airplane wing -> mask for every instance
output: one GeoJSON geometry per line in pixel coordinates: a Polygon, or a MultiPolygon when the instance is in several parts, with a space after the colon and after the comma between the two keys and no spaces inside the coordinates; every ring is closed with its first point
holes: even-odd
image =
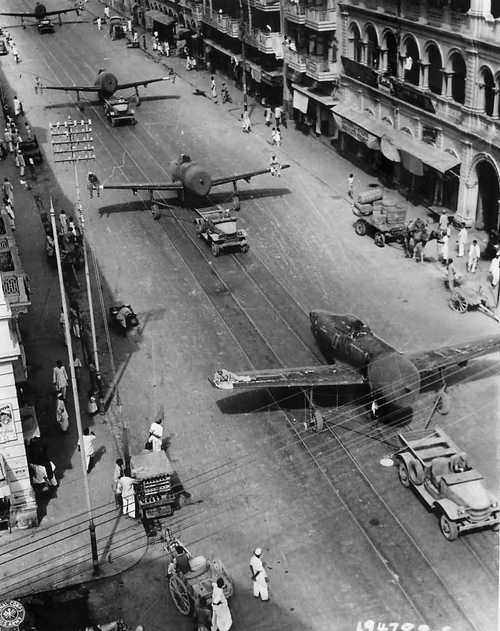
{"type": "Polygon", "coordinates": [[[51,86],[43,85],[43,89],[67,91],[84,92],[97,92],[101,89],[96,86],[51,86]]]}
{"type": "MultiPolygon", "coordinates": [[[[37,19],[38,17],[35,12],[1,12],[0,15],[3,16],[19,17],[26,18],[32,18],[37,19]]],[[[69,8],[71,9],[66,9],[51,11],[47,11],[42,15],[45,17],[52,15],[57,15],[67,13],[74,11],[79,12],[79,9],[75,8],[69,8]]]]}
{"type": "Polygon", "coordinates": [[[427,372],[457,365],[472,359],[500,351],[500,336],[492,336],[478,339],[461,345],[455,345],[406,355],[414,364],[420,372],[427,372]]]}
{"type": "Polygon", "coordinates": [[[80,9],[74,8],[71,8],[67,9],[57,10],[51,11],[47,11],[45,12],[45,16],[58,15],[67,13],[75,11],[79,14],[80,9]]]}
{"type": "MultiPolygon", "coordinates": [[[[212,187],[228,183],[236,182],[240,180],[245,180],[247,183],[250,182],[251,178],[259,175],[266,174],[271,172],[270,167],[265,169],[257,170],[245,173],[237,174],[220,178],[212,179],[211,183],[212,187]]],[[[281,164],[281,170],[285,169],[291,166],[288,164],[281,164]]]]}
{"type": "Polygon", "coordinates": [[[141,86],[147,87],[149,83],[171,80],[175,83],[175,73],[172,73],[171,75],[159,78],[152,79],[140,81],[125,83],[121,83],[117,85],[116,90],[119,90],[141,86]]]}
{"type": "Polygon", "coordinates": [[[274,387],[297,387],[332,386],[364,384],[365,380],[357,370],[345,364],[336,364],[332,365],[320,365],[304,367],[284,368],[249,371],[239,374],[223,369],[218,370],[209,380],[215,388],[226,390],[239,389],[252,389],[274,387]]]}
{"type": "Polygon", "coordinates": [[[136,183],[114,184],[106,184],[101,186],[102,189],[112,189],[121,190],[126,189],[131,190],[135,195],[140,190],[152,191],[161,190],[167,191],[172,190],[178,191],[183,189],[182,183],[178,182],[174,182],[170,183],[136,183]]]}

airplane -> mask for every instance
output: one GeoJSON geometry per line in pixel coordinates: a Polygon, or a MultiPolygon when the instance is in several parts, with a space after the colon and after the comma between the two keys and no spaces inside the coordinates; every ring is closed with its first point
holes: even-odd
{"type": "Polygon", "coordinates": [[[368,326],[355,316],[348,314],[341,315],[320,310],[309,313],[312,332],[319,348],[329,364],[303,367],[248,371],[243,374],[236,374],[221,368],[209,380],[216,387],[223,390],[284,387],[312,388],[316,386],[367,385],[371,395],[381,413],[385,411],[404,412],[411,410],[420,392],[422,384],[434,373],[439,372],[442,380],[442,371],[455,365],[463,366],[471,359],[500,351],[500,336],[479,339],[462,345],[456,345],[420,352],[403,354],[374,334],[368,326]]]}
{"type": "Polygon", "coordinates": [[[97,94],[99,101],[103,101],[113,96],[115,92],[129,88],[134,88],[137,96],[137,103],[139,106],[139,96],[138,87],[141,86],[147,87],[148,84],[156,82],[170,80],[174,83],[176,74],[172,71],[169,76],[158,78],[125,83],[119,83],[117,78],[113,73],[104,71],[102,68],[98,74],[93,86],[43,86],[43,89],[68,91],[72,91],[76,92],[78,102],[80,99],[80,92],[92,92],[97,94]]]}
{"type": "Polygon", "coordinates": [[[1,12],[0,16],[5,16],[20,17],[23,28],[27,28],[24,22],[24,18],[33,18],[37,20],[36,26],[40,32],[54,32],[52,21],[51,23],[49,16],[53,15],[57,15],[59,19],[59,25],[62,25],[61,14],[63,14],[75,11],[79,16],[80,9],[76,7],[73,8],[48,11],[43,3],[37,2],[33,11],[29,12],[1,12]]]}
{"type": "MultiPolygon", "coordinates": [[[[252,177],[272,172],[270,168],[262,169],[213,179],[206,170],[186,154],[180,154],[179,159],[169,162],[168,169],[172,182],[158,183],[137,183],[111,184],[101,185],[102,189],[130,189],[135,195],[140,190],[149,191],[152,202],[154,191],[177,191],[183,203],[186,192],[198,198],[205,198],[214,187],[229,183],[233,183],[233,210],[239,210],[239,200],[237,186],[238,181],[243,180],[249,183],[252,177]]],[[[282,164],[281,169],[289,168],[289,164],[282,164]]]]}

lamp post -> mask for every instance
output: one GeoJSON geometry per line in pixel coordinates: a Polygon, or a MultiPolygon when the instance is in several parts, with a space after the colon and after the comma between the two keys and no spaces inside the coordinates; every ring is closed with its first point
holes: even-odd
{"type": "Polygon", "coordinates": [[[242,73],[243,106],[245,112],[248,108],[247,86],[246,81],[246,51],[245,46],[246,26],[246,22],[244,17],[245,13],[244,12],[242,0],[239,0],[240,14],[240,23],[241,49],[242,73]]]}
{"type": "MultiPolygon", "coordinates": [[[[90,288],[90,278],[84,231],[83,215],[81,206],[77,164],[81,161],[95,160],[94,148],[92,144],[92,128],[91,121],[76,121],[69,119],[61,123],[50,124],[50,131],[51,143],[56,163],[73,163],[78,210],[83,239],[84,256],[87,285],[87,294],[89,306],[94,358],[97,374],[99,369],[91,293],[90,288]]],[[[73,361],[73,354],[71,333],[66,296],[63,277],[61,259],[54,208],[51,197],[50,208],[50,217],[55,249],[62,307],[63,311],[65,340],[68,351],[69,365],[72,384],[73,399],[80,447],[81,461],[88,518],[94,576],[99,574],[99,563],[93,513],[87,474],[87,465],[84,447],[83,432],[76,377],[73,361]]]]}
{"type": "MultiPolygon", "coordinates": [[[[283,90],[282,95],[283,107],[288,119],[290,112],[290,95],[287,80],[288,67],[285,47],[283,47],[283,57],[282,74],[283,90]]],[[[280,0],[280,28],[282,40],[283,42],[286,35],[285,30],[285,6],[286,0],[280,0]]]]}

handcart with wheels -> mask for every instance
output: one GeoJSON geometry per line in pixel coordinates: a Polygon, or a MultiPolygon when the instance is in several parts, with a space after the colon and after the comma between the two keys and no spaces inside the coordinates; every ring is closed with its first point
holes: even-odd
{"type": "Polygon", "coordinates": [[[168,583],[170,593],[175,606],[180,613],[186,616],[194,615],[198,610],[211,608],[213,585],[219,578],[223,578],[224,584],[223,591],[228,601],[234,593],[234,585],[223,564],[220,560],[209,560],[202,556],[193,556],[182,542],[167,527],[163,536],[163,548],[166,554],[168,583]]]}
{"type": "Polygon", "coordinates": [[[448,306],[453,310],[459,313],[464,313],[476,310],[481,312],[491,317],[499,323],[500,320],[494,311],[495,306],[493,302],[492,298],[482,286],[478,286],[469,281],[464,281],[460,286],[455,288],[448,301],[448,306]]]}

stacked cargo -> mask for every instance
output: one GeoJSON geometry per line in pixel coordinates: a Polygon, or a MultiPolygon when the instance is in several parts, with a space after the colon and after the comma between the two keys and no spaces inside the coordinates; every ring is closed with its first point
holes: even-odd
{"type": "Polygon", "coordinates": [[[356,216],[367,216],[380,214],[388,216],[388,222],[393,215],[397,215],[397,221],[400,221],[400,215],[405,212],[400,210],[397,200],[384,196],[383,187],[374,187],[358,194],[357,200],[354,204],[353,211],[356,216]]]}

